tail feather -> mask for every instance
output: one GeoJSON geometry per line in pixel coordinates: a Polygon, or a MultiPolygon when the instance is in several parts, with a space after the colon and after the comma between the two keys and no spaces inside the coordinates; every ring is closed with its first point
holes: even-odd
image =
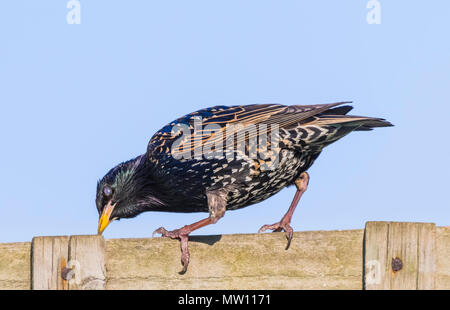
{"type": "Polygon", "coordinates": [[[338,140],[353,131],[368,131],[378,127],[389,127],[394,125],[382,118],[348,115],[346,114],[351,111],[353,107],[349,105],[345,105],[337,107],[335,105],[345,104],[349,102],[343,102],[341,103],[333,104],[326,106],[321,106],[322,110],[301,120],[296,122],[294,126],[299,127],[305,127],[299,139],[304,139],[304,133],[307,137],[307,142],[311,147],[315,147],[319,150],[328,145],[338,140]],[[321,128],[321,130],[312,130],[315,128],[321,128]],[[308,136],[308,129],[311,134],[311,136],[308,136]]]}
{"type": "Polygon", "coordinates": [[[333,108],[331,108],[317,115],[316,116],[313,121],[314,123],[327,124],[337,124],[346,126],[357,127],[352,130],[362,131],[366,131],[371,130],[378,127],[390,127],[394,125],[384,119],[380,118],[367,117],[361,116],[348,115],[346,114],[354,108],[349,105],[333,108]]]}
{"type": "Polygon", "coordinates": [[[347,106],[343,106],[329,109],[320,114],[321,115],[345,115],[350,111],[354,108],[353,107],[349,105],[345,105],[347,106]]]}
{"type": "Polygon", "coordinates": [[[363,122],[361,126],[354,130],[359,131],[363,131],[372,130],[373,128],[384,127],[390,127],[394,126],[393,124],[389,122],[384,119],[380,118],[372,118],[365,121],[363,122]]]}

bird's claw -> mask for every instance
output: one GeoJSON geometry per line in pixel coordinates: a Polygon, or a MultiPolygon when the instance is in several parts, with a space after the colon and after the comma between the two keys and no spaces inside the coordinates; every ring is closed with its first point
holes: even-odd
{"type": "Polygon", "coordinates": [[[258,231],[258,233],[261,233],[267,230],[271,230],[274,232],[278,232],[285,231],[288,242],[286,248],[284,249],[288,250],[290,246],[292,238],[293,238],[293,230],[291,226],[290,226],[288,222],[283,222],[283,219],[282,221],[275,223],[271,225],[263,225],[258,231]]]}
{"type": "Polygon", "coordinates": [[[186,273],[189,264],[190,252],[189,254],[188,243],[188,233],[184,232],[183,231],[182,229],[178,229],[171,231],[167,231],[165,228],[161,227],[159,228],[153,232],[152,237],[153,237],[157,234],[161,234],[162,237],[167,237],[173,239],[180,239],[181,245],[181,252],[182,250],[181,261],[183,267],[182,271],[179,272],[179,274],[183,274],[186,273]]]}
{"type": "Polygon", "coordinates": [[[182,251],[181,260],[183,267],[182,271],[179,272],[179,274],[185,274],[187,270],[189,262],[190,255],[188,247],[188,235],[182,235],[184,236],[180,236],[181,248],[182,251]]]}
{"type": "Polygon", "coordinates": [[[166,228],[161,227],[157,229],[152,233],[152,238],[154,238],[156,234],[161,234],[161,237],[168,237],[167,233],[169,232],[165,229],[166,228]]]}

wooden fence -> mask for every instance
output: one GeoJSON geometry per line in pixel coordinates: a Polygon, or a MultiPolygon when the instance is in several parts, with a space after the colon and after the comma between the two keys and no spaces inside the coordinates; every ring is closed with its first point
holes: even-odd
{"type": "Polygon", "coordinates": [[[105,240],[100,236],[79,236],[35,237],[31,243],[18,243],[0,244],[0,289],[211,289],[450,289],[450,227],[438,227],[429,223],[367,222],[365,229],[355,230],[296,232],[289,250],[284,249],[286,241],[283,233],[204,236],[190,237],[191,262],[185,276],[177,273],[181,270],[179,241],[162,238],[134,239],[115,239],[105,240]]]}

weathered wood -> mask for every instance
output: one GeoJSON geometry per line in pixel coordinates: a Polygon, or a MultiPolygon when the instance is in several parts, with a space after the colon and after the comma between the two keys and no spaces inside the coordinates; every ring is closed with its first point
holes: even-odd
{"type": "Polygon", "coordinates": [[[18,289],[22,290],[30,289],[30,258],[31,242],[22,242],[20,243],[0,243],[0,290],[7,290],[18,289]]]}
{"type": "Polygon", "coordinates": [[[382,281],[382,279],[386,279],[387,265],[388,229],[388,224],[385,222],[368,222],[365,229],[364,238],[364,289],[389,289],[389,281],[382,281]]]}
{"type": "Polygon", "coordinates": [[[190,239],[191,261],[186,275],[177,274],[181,270],[179,241],[162,238],[146,239],[118,239],[107,240],[107,289],[362,289],[362,252],[363,230],[350,230],[348,231],[320,231],[295,233],[289,250],[285,251],[286,241],[284,233],[208,236],[197,236],[190,239]]]}
{"type": "Polygon", "coordinates": [[[74,271],[74,277],[69,280],[69,290],[101,290],[105,288],[106,277],[105,262],[105,242],[103,236],[95,235],[87,235],[85,236],[71,236],[69,243],[69,256],[68,267],[74,271]]]}
{"type": "Polygon", "coordinates": [[[38,290],[60,290],[64,289],[64,281],[61,277],[61,264],[67,261],[68,255],[68,246],[69,236],[60,236],[58,237],[36,237],[32,239],[31,256],[31,289],[38,290]]]}
{"type": "MultiPolygon", "coordinates": [[[[296,232],[291,247],[288,251],[284,250],[286,240],[283,233],[252,234],[248,235],[197,236],[191,237],[191,262],[187,274],[182,276],[177,273],[181,270],[179,241],[161,238],[150,239],[115,239],[106,241],[106,245],[107,289],[147,289],[151,288],[172,289],[269,289],[318,289],[322,288],[337,289],[361,289],[363,284],[363,229],[349,231],[328,231],[296,232]]],[[[425,225],[424,231],[419,224],[416,238],[406,232],[402,238],[416,242],[417,256],[417,288],[431,288],[433,281],[431,276],[434,266],[428,262],[432,252],[436,253],[437,260],[435,266],[435,289],[450,289],[450,227],[438,227],[434,233],[433,226],[425,225]],[[432,237],[436,233],[436,243],[434,251],[432,237]]],[[[29,289],[31,285],[31,261],[30,257],[31,243],[20,243],[0,244],[0,289],[29,289]]],[[[398,234],[398,229],[390,232],[386,223],[367,223],[377,228],[365,231],[365,243],[372,239],[378,247],[366,247],[366,257],[378,257],[378,261],[384,261],[382,271],[391,273],[392,258],[387,255],[388,233],[394,235],[398,234]]],[[[59,246],[48,242],[45,256],[46,263],[58,270],[59,259],[54,250],[59,246]]],[[[76,267],[74,263],[68,261],[73,257],[74,261],[82,262],[88,254],[82,254],[84,248],[75,238],[72,242],[74,250],[72,257],[67,256],[67,263],[76,267]]],[[[90,289],[90,284],[102,283],[95,280],[82,282],[80,288],[90,289]]],[[[102,277],[98,267],[102,265],[101,261],[93,264],[100,280],[102,277]]],[[[399,254],[413,253],[413,244],[399,254]]],[[[101,248],[101,240],[93,241],[95,247],[101,248]]],[[[383,282],[389,290],[392,282],[383,282]]],[[[395,276],[406,270],[406,264],[395,276]]],[[[371,271],[366,264],[365,269],[366,274],[371,271]]],[[[394,246],[390,253],[394,255],[394,246]]],[[[70,288],[75,289],[76,282],[70,288]]],[[[84,265],[80,263],[80,271],[84,265]]],[[[82,274],[79,279],[86,278],[82,274]]]]}
{"type": "Polygon", "coordinates": [[[103,236],[84,236],[40,237],[35,237],[32,242],[31,275],[31,288],[39,290],[96,289],[103,289],[105,284],[105,256],[104,241],[103,236]],[[64,268],[71,268],[74,276],[67,280],[63,279],[62,274],[64,268]]]}
{"type": "Polygon", "coordinates": [[[445,289],[450,290],[450,226],[446,227],[438,227],[436,231],[436,250],[437,254],[436,273],[436,289],[442,290],[445,289]]]}
{"type": "Polygon", "coordinates": [[[436,262],[436,229],[434,224],[428,223],[372,222],[368,222],[366,226],[364,244],[365,289],[435,289],[436,262]]]}
{"type": "Polygon", "coordinates": [[[436,241],[436,229],[435,224],[427,223],[423,225],[418,225],[418,266],[417,289],[425,290],[436,289],[436,266],[437,262],[436,241]]]}

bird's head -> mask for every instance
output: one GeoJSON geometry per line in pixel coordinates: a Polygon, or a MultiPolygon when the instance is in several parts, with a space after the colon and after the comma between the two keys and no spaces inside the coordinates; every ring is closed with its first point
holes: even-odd
{"type": "Polygon", "coordinates": [[[112,221],[124,218],[132,218],[147,210],[153,205],[163,204],[153,195],[153,186],[151,177],[147,169],[147,165],[145,161],[145,154],[118,165],[109,171],[97,184],[96,205],[99,213],[98,234],[101,234],[104,230],[112,221]]]}

